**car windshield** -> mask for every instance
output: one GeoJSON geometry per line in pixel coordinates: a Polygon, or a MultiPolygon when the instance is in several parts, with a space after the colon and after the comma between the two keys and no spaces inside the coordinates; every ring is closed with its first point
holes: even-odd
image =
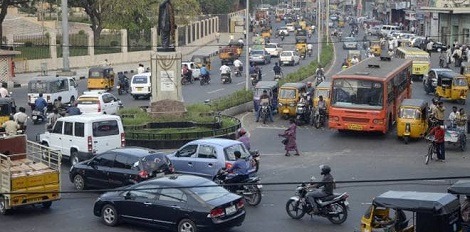
{"type": "Polygon", "coordinates": [[[264,55],[264,52],[262,51],[251,51],[251,54],[254,55],[264,55]]]}
{"type": "Polygon", "coordinates": [[[83,105],[87,105],[98,104],[99,102],[99,101],[98,97],[81,97],[77,100],[78,102],[78,104],[83,105]]]}
{"type": "Polygon", "coordinates": [[[193,187],[188,190],[192,192],[199,197],[204,201],[209,201],[222,197],[228,193],[228,191],[222,187],[218,186],[214,186],[215,184],[211,182],[207,182],[205,183],[200,185],[200,187],[193,187]]]}
{"type": "Polygon", "coordinates": [[[287,27],[281,27],[280,30],[287,30],[287,27]]]}
{"type": "Polygon", "coordinates": [[[276,48],[276,45],[272,44],[268,44],[264,47],[267,48],[276,48]]]}
{"type": "Polygon", "coordinates": [[[245,158],[249,156],[250,156],[250,154],[245,148],[242,143],[240,143],[224,148],[224,149],[226,160],[231,161],[235,161],[236,159],[235,155],[234,154],[235,151],[240,151],[241,155],[241,158],[245,158]]]}
{"type": "Polygon", "coordinates": [[[279,94],[279,98],[286,99],[295,99],[296,97],[296,90],[294,89],[281,89],[279,94]]]}
{"type": "Polygon", "coordinates": [[[333,82],[332,105],[339,107],[356,108],[377,109],[382,109],[383,103],[383,88],[382,83],[373,81],[365,80],[343,79],[338,79],[333,82]]]}
{"type": "Polygon", "coordinates": [[[148,76],[135,76],[132,81],[132,83],[137,84],[145,84],[147,83],[149,78],[146,77],[148,76]]]}
{"type": "Polygon", "coordinates": [[[293,53],[291,52],[283,52],[282,51],[281,56],[287,56],[285,57],[289,56],[293,56],[293,53]]]}
{"type": "Polygon", "coordinates": [[[355,39],[351,37],[345,37],[343,41],[346,42],[355,42],[355,39]]]}
{"type": "Polygon", "coordinates": [[[412,108],[406,108],[402,107],[401,109],[400,107],[399,117],[405,119],[419,119],[421,118],[421,114],[420,110],[412,108]]]}
{"type": "Polygon", "coordinates": [[[146,171],[149,173],[160,172],[164,171],[161,169],[167,167],[170,163],[169,159],[165,156],[153,154],[154,155],[149,155],[142,158],[134,163],[133,168],[134,169],[143,170],[141,171],[146,171]]]}

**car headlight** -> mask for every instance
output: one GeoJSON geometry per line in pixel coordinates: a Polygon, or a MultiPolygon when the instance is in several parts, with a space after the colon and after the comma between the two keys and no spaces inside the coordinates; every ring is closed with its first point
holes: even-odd
{"type": "Polygon", "coordinates": [[[278,103],[279,107],[282,107],[284,105],[282,103],[278,103]]]}

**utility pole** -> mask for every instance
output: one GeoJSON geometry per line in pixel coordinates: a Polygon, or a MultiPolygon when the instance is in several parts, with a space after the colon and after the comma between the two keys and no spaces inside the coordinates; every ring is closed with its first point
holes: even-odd
{"type": "Polygon", "coordinates": [[[61,9],[62,13],[61,17],[62,21],[62,53],[63,67],[61,71],[57,73],[57,75],[66,76],[72,76],[76,74],[70,70],[69,59],[69,35],[68,10],[68,4],[67,0],[61,0],[61,9]]]}
{"type": "Polygon", "coordinates": [[[318,5],[317,8],[317,63],[320,63],[320,58],[322,43],[321,35],[322,30],[321,21],[322,23],[321,16],[321,0],[317,0],[318,5]]]}
{"type": "Polygon", "coordinates": [[[326,42],[328,45],[329,41],[329,19],[330,21],[329,16],[329,0],[326,0],[326,42]]]}
{"type": "Polygon", "coordinates": [[[250,68],[249,61],[249,38],[250,30],[249,32],[250,27],[249,26],[251,22],[250,18],[249,9],[249,1],[251,0],[246,0],[246,4],[245,21],[245,29],[246,33],[245,44],[244,46],[245,48],[245,90],[247,90],[247,92],[250,88],[249,79],[250,81],[249,68],[250,68]]]}

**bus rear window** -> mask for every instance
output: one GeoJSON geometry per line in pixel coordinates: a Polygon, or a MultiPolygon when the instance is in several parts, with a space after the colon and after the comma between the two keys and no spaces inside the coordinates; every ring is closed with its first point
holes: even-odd
{"type": "Polygon", "coordinates": [[[100,137],[112,135],[118,135],[119,133],[119,129],[118,124],[116,120],[108,120],[104,121],[95,122],[92,124],[93,132],[93,136],[96,137],[100,137]]]}

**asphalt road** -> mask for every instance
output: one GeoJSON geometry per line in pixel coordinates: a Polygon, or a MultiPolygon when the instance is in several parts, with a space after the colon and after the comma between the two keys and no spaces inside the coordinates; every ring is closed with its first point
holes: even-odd
{"type": "MultiPolygon", "coordinates": [[[[445,163],[432,162],[428,165],[424,165],[424,155],[427,149],[425,141],[414,141],[407,145],[397,139],[394,130],[386,135],[355,133],[347,133],[341,134],[335,131],[326,129],[316,129],[309,126],[298,127],[297,140],[301,153],[299,157],[283,157],[283,148],[276,134],[280,133],[287,127],[287,122],[276,117],[274,123],[265,125],[254,123],[252,113],[246,113],[240,117],[251,135],[252,147],[261,150],[262,157],[259,175],[263,183],[297,182],[309,180],[313,174],[320,180],[319,164],[329,164],[333,169],[332,173],[337,181],[346,181],[376,179],[410,178],[450,176],[467,176],[470,163],[469,154],[448,146],[445,163]]],[[[347,221],[341,225],[334,225],[324,218],[306,216],[301,220],[290,219],[285,211],[285,203],[294,193],[295,185],[264,185],[262,203],[257,207],[247,207],[247,216],[243,225],[229,231],[236,232],[296,231],[301,232],[320,231],[324,232],[349,231],[359,228],[360,218],[366,210],[372,198],[388,190],[403,190],[445,192],[451,181],[414,181],[416,182],[397,183],[338,184],[336,192],[349,192],[350,211],[347,221]]],[[[155,231],[154,228],[124,224],[116,228],[105,227],[92,213],[93,202],[99,194],[89,193],[80,193],[76,194],[64,194],[61,201],[55,202],[50,210],[27,207],[15,210],[13,215],[0,217],[2,224],[2,230],[23,232],[28,231],[72,232],[139,231],[155,231]]],[[[68,165],[63,165],[62,176],[63,190],[74,190],[68,178],[68,165]]],[[[420,82],[416,82],[413,87],[413,96],[417,98],[430,99],[432,96],[425,95],[420,82]]],[[[335,44],[337,57],[345,56],[340,43],[335,44]]],[[[338,71],[342,60],[337,58],[333,71],[329,75],[338,71]]],[[[453,104],[445,101],[445,105],[449,110],[453,104]]],[[[437,64],[437,60],[433,59],[433,64],[437,64]]],[[[218,85],[214,83],[209,87],[218,85]]]]}

